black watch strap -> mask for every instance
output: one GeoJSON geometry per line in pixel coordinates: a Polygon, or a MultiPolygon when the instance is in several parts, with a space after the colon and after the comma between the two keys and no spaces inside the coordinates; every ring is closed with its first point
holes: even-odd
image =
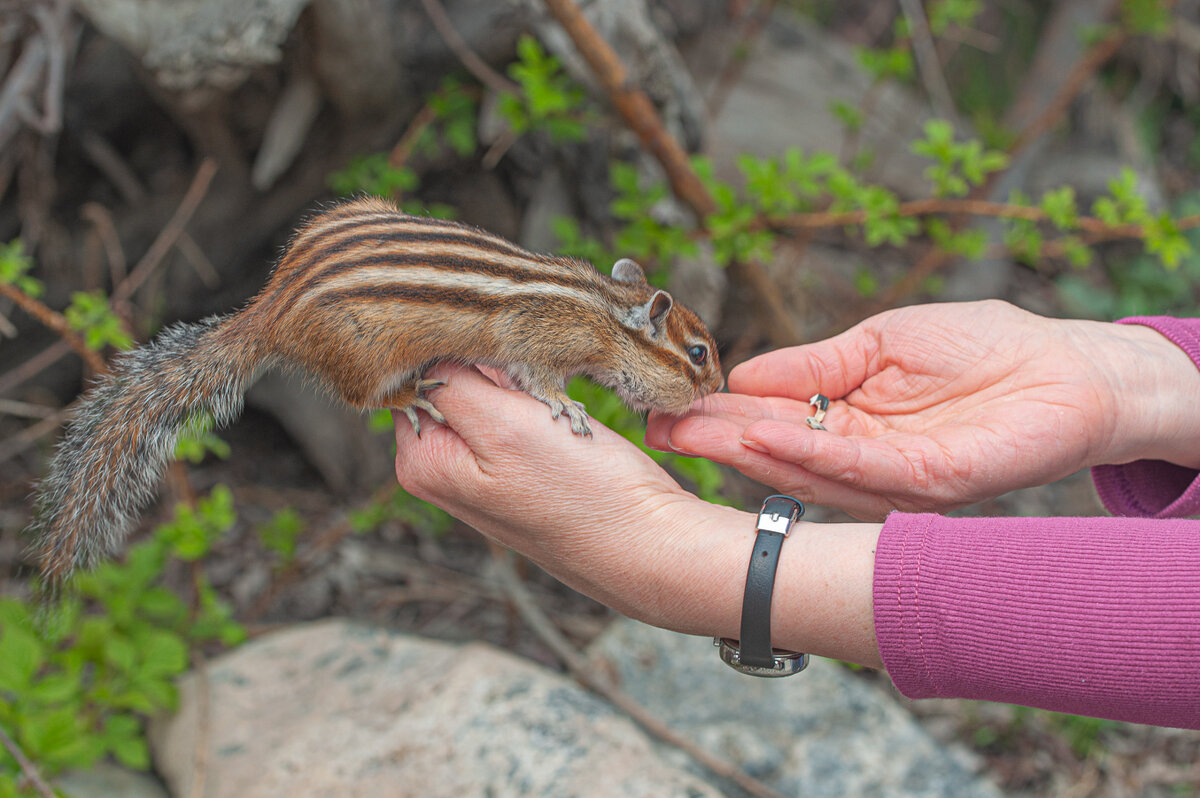
{"type": "Polygon", "coordinates": [[[771,625],[770,620],[773,589],[779,556],[785,535],[760,529],[757,534],[747,573],[740,627],[740,647],[742,664],[754,667],[772,667],[774,663],[771,642],[771,625]]]}
{"type": "Polygon", "coordinates": [[[714,641],[720,650],[722,660],[735,669],[755,676],[786,676],[803,670],[809,660],[806,654],[775,651],[771,644],[771,608],[774,582],[783,541],[790,531],[792,524],[805,512],[802,503],[788,496],[772,495],[765,499],[758,517],[757,533],[748,568],[743,601],[739,642],[720,639],[714,641]]]}

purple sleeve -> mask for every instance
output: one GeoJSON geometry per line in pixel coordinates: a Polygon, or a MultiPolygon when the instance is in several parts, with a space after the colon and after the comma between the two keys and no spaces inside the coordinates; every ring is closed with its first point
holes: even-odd
{"type": "MultiPolygon", "coordinates": [[[[874,593],[876,633],[884,666],[901,692],[910,697],[959,697],[1006,702],[1127,721],[1200,729],[1200,522],[1167,517],[1200,513],[1200,478],[1195,471],[1160,462],[1143,461],[1094,469],[1095,482],[1105,504],[1113,513],[1134,518],[949,518],[935,515],[892,513],[885,522],[876,551],[874,593]]],[[[1124,321],[1153,327],[1184,349],[1200,367],[1200,320],[1140,318],[1124,321]]]]}
{"type": "MultiPolygon", "coordinates": [[[[1200,514],[1200,472],[1165,462],[1144,460],[1127,464],[1096,466],[1092,473],[1098,494],[1106,508],[1115,515],[1168,518],[1200,514]]],[[[1178,319],[1167,317],[1132,317],[1117,323],[1144,325],[1156,330],[1184,350],[1200,369],[1200,319],[1178,319]]]]}
{"type": "Polygon", "coordinates": [[[874,591],[876,633],[885,668],[902,693],[912,698],[959,697],[1021,704],[1072,713],[1167,726],[1200,729],[1200,521],[1115,518],[965,518],[893,513],[884,525],[876,553],[874,591]]]}

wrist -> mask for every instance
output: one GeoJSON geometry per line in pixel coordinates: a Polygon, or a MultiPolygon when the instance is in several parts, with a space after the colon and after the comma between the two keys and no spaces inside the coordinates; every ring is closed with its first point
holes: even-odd
{"type": "Polygon", "coordinates": [[[1106,325],[1115,350],[1123,354],[1119,357],[1103,357],[1096,362],[1102,369],[1107,362],[1107,377],[1114,399],[1112,413],[1112,433],[1107,447],[1094,458],[1094,464],[1118,464],[1141,460],[1161,460],[1192,468],[1200,468],[1200,414],[1195,413],[1196,397],[1200,395],[1200,370],[1184,350],[1151,327],[1132,323],[1106,325]]]}
{"type": "MultiPolygon", "coordinates": [[[[873,622],[873,584],[874,548],[882,526],[878,524],[820,524],[798,521],[782,546],[776,572],[771,612],[772,643],[778,648],[847,660],[874,667],[881,667],[873,622]]],[[[679,539],[678,562],[686,563],[661,584],[665,589],[652,617],[642,617],[649,622],[691,634],[738,639],[747,570],[756,535],[757,514],[706,504],[686,537],[679,539]]]]}

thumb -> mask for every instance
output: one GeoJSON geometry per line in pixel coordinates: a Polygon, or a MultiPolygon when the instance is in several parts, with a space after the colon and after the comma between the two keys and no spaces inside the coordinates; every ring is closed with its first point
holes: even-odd
{"type": "Polygon", "coordinates": [[[866,324],[862,323],[830,339],[809,344],[781,349],[758,356],[736,366],[729,375],[730,392],[761,396],[782,396],[805,402],[818,392],[832,399],[842,398],[860,386],[871,373],[879,351],[878,338],[866,324]]]}

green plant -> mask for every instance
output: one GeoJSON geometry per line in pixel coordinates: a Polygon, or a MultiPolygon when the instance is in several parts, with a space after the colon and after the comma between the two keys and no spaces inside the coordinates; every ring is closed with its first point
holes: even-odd
{"type": "Polygon", "coordinates": [[[211,413],[201,412],[194,415],[182,428],[176,446],[174,455],[176,459],[185,460],[194,464],[200,463],[209,453],[220,459],[227,459],[231,453],[230,446],[213,432],[215,421],[211,413]]]}
{"type": "MultiPolygon", "coordinates": [[[[233,646],[246,634],[198,570],[193,576],[197,602],[191,607],[163,584],[164,575],[172,561],[197,562],[234,522],[231,493],[219,487],[192,508],[179,507],[174,520],[157,528],[149,540],[131,547],[122,562],[110,562],[77,576],[62,598],[49,608],[39,608],[35,602],[9,597],[0,600],[0,722],[43,771],[50,775],[66,768],[86,768],[109,754],[126,766],[143,770],[150,765],[143,730],[146,717],[176,705],[175,679],[188,667],[191,648],[211,641],[233,646]]],[[[15,782],[16,762],[0,750],[0,784],[15,782]]]]}
{"type": "Polygon", "coordinates": [[[92,292],[73,292],[71,299],[71,304],[63,313],[71,329],[83,334],[85,341],[89,347],[98,350],[110,345],[117,349],[129,349],[133,344],[133,340],[126,330],[123,322],[112,310],[107,297],[100,291],[92,292]]]}
{"type": "Polygon", "coordinates": [[[302,517],[294,509],[289,507],[276,512],[269,521],[256,526],[255,531],[260,542],[265,549],[277,555],[281,564],[287,564],[295,558],[297,541],[307,528],[302,517]]]}
{"type": "Polygon", "coordinates": [[[643,444],[644,428],[641,417],[629,410],[613,392],[583,377],[579,377],[570,381],[567,387],[568,394],[576,400],[584,403],[590,416],[636,445],[656,462],[666,466],[692,483],[698,496],[708,501],[724,504],[729,502],[721,493],[724,481],[720,467],[708,460],[665,453],[650,449],[643,444]]]}
{"type": "Polygon", "coordinates": [[[40,297],[44,290],[44,285],[38,280],[28,274],[33,265],[32,261],[25,252],[23,243],[19,238],[0,247],[0,283],[12,285],[31,297],[40,297]]]}
{"type": "Polygon", "coordinates": [[[582,112],[585,93],[562,70],[559,60],[546,52],[536,38],[524,34],[517,43],[518,60],[509,66],[508,73],[520,88],[520,92],[501,95],[498,109],[517,136],[535,130],[546,130],[555,141],[579,140],[585,135],[587,121],[582,112]]]}
{"type": "Polygon", "coordinates": [[[439,154],[446,145],[459,157],[464,158],[471,156],[477,148],[478,142],[476,133],[478,110],[477,94],[455,77],[450,76],[443,79],[437,91],[427,99],[427,105],[435,120],[422,131],[415,146],[416,151],[428,156],[439,154]]]}
{"type": "Polygon", "coordinates": [[[346,166],[330,175],[329,186],[340,195],[346,196],[363,193],[386,198],[393,198],[416,189],[419,183],[416,173],[407,166],[394,166],[389,162],[387,153],[377,153],[357,156],[346,166]]]}
{"type": "Polygon", "coordinates": [[[453,525],[454,519],[441,509],[409,494],[397,486],[384,500],[370,502],[350,514],[350,525],[356,533],[362,534],[373,531],[389,521],[398,521],[420,532],[433,536],[443,535],[453,525]]]}

